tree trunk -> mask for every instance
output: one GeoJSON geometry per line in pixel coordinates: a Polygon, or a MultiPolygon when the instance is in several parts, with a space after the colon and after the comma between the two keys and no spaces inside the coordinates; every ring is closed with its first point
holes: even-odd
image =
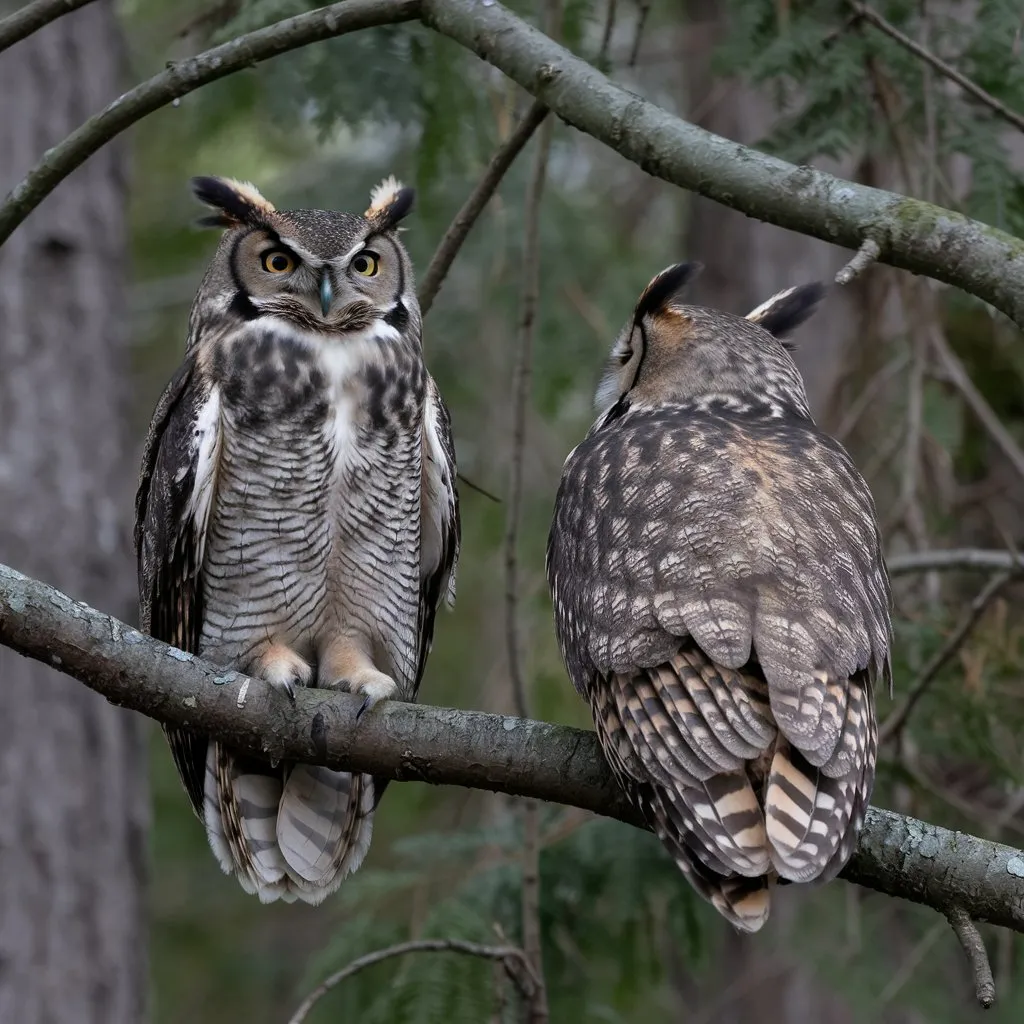
{"type": "MultiPolygon", "coordinates": [[[[126,446],[124,407],[129,387],[129,360],[122,329],[127,247],[125,161],[120,146],[107,147],[58,189],[0,251],[0,560],[105,610],[133,617],[133,577],[128,537],[134,448],[126,446]]],[[[143,894],[147,816],[142,720],[108,705],[84,687],[50,669],[0,648],[0,678],[4,703],[0,733],[0,1021],[31,1024],[135,1024],[144,1019],[146,976],[143,894]]],[[[119,93],[122,46],[112,7],[103,0],[55,22],[0,56],[0,182],[3,192],[14,186],[44,151],[119,93]]],[[[0,3],[0,15],[18,5],[0,3]]]]}

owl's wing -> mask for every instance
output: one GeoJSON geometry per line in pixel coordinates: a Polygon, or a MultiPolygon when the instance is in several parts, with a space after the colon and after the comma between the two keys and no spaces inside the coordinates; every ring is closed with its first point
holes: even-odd
{"type": "MultiPolygon", "coordinates": [[[[135,543],[137,557],[141,628],[152,636],[189,653],[198,654],[203,615],[201,570],[207,523],[214,493],[221,438],[219,394],[198,372],[194,357],[188,357],[165,388],[153,416],[145,445],[136,500],[135,543]]],[[[187,729],[165,727],[173,758],[196,813],[202,815],[207,739],[187,729]]]]}
{"type": "Polygon", "coordinates": [[[449,412],[432,377],[428,376],[423,418],[423,437],[421,520],[421,582],[418,641],[418,665],[415,686],[418,691],[432,642],[436,612],[443,599],[450,606],[454,603],[456,590],[456,574],[461,538],[459,501],[456,483],[456,458],[449,412]]]}

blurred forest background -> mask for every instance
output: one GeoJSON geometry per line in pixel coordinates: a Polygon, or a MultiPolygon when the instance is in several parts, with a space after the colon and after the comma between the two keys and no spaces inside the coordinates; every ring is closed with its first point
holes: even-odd
{"type": "MultiPolygon", "coordinates": [[[[188,308],[217,237],[190,226],[200,212],[186,185],[194,173],[249,178],[278,206],[363,209],[371,186],[391,172],[418,190],[404,239],[421,274],[447,225],[527,105],[520,90],[458,46],[416,24],[359,33],[292,53],[207,87],[156,113],[75,176],[93,175],[89,262],[127,261],[127,288],[99,303],[120,338],[102,372],[77,363],[62,402],[83,411],[16,484],[0,470],[0,512],[22,505],[25,478],[60,491],[59,472],[110,464],[98,492],[116,503],[117,535],[76,578],[66,567],[97,532],[72,535],[65,553],[34,523],[0,525],[0,559],[132,621],[134,569],[127,542],[135,466],[154,401],[183,354],[188,308]],[[107,444],[112,408],[131,419],[121,447],[107,444]],[[100,178],[130,198],[127,225],[100,178]]],[[[542,925],[552,1021],[825,1024],[953,1024],[979,1015],[962,952],[941,915],[838,882],[822,890],[782,891],[765,932],[741,939],[692,894],[651,835],[566,808],[543,808],[542,925]]],[[[1024,137],[837,0],[564,0],[560,38],[627,87],[716,133],[855,180],[915,195],[1024,235],[1024,137]]],[[[152,1020],[159,1022],[282,1021],[321,977],[362,953],[414,935],[495,941],[495,928],[519,936],[519,820],[510,801],[492,795],[406,783],[388,788],[365,866],[324,907],[261,905],[220,873],[186,801],[158,728],[145,722],[152,818],[146,840],[152,1020]]],[[[590,727],[589,712],[567,682],[554,639],[542,558],[561,462],[592,422],[592,396],[606,353],[644,285],[662,267],[685,258],[705,262],[692,300],[743,313],[783,286],[830,279],[851,253],[746,218],[657,180],[560,122],[555,132],[541,216],[540,305],[528,430],[521,557],[529,675],[536,718],[590,727]]],[[[975,300],[891,269],[875,266],[846,289],[835,289],[797,341],[817,420],[847,443],[874,490],[890,556],[949,547],[1014,548],[1023,538],[1024,345],[1018,332],[975,300]]],[[[1024,843],[1024,623],[1012,581],[996,595],[883,754],[873,803],[1015,845],[1024,843]]],[[[67,113],[68,124],[30,133],[0,159],[6,189],[61,135],[133,82],[212,44],[314,6],[298,0],[124,0],[114,21],[98,3],[0,56],[0,114],[8,126],[28,115],[12,100],[31,86],[67,113]],[[55,47],[26,86],[24,62],[47,45],[55,47]],[[94,82],[68,88],[57,80],[72,72],[94,82]],[[95,64],[122,68],[95,84],[95,64]],[[73,56],[94,31],[104,36],[73,56]]],[[[511,450],[511,379],[521,278],[523,206],[532,148],[513,167],[469,238],[425,323],[426,359],[452,410],[461,472],[504,497],[511,450]]],[[[502,540],[507,507],[462,487],[464,548],[455,612],[442,615],[421,698],[428,703],[511,712],[504,648],[502,540]]],[[[502,1024],[494,965],[471,958],[434,954],[389,961],[345,983],[321,1001],[310,1022],[502,1024]]],[[[874,9],[1013,108],[1024,111],[1024,15],[1019,0],[878,0],[874,9]]],[[[896,699],[928,665],[987,579],[983,573],[930,573],[897,578],[896,699]]],[[[45,274],[62,274],[61,201],[69,181],[1,251],[0,280],[38,242],[45,274]]],[[[1024,954],[1019,936],[987,929],[1000,998],[988,1021],[1024,1020],[1024,954]]],[[[110,827],[146,830],[141,774],[132,767],[110,827]]],[[[52,366],[76,359],[56,318],[47,334],[52,366]]],[[[0,430],[16,401],[15,383],[0,384],[0,430]]],[[[126,837],[128,871],[139,873],[139,838],[126,837]]],[[[59,314],[80,325],[89,303],[59,314]]],[[[93,289],[88,262],[75,287],[93,289]]],[[[510,6],[530,18],[536,9],[518,0],[510,6]]]]}

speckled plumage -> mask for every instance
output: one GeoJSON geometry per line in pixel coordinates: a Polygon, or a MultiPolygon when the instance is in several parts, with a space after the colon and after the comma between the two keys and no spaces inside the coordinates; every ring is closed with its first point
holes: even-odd
{"type": "Polygon", "coordinates": [[[680,303],[678,293],[695,268],[680,264],[654,278],[618,340],[598,395],[602,415],[565,463],[549,540],[547,566],[560,645],[573,684],[591,705],[602,746],[616,775],[695,888],[737,927],[754,932],[768,918],[770,885],[779,878],[797,882],[833,878],[852,853],[872,787],[877,743],[872,687],[889,676],[890,597],[871,493],[843,447],[813,424],[799,371],[779,338],[809,316],[824,292],[816,285],[781,293],[744,318],[680,303]]]}
{"type": "MultiPolygon", "coordinates": [[[[147,442],[137,501],[136,536],[143,627],[153,635],[225,666],[263,677],[289,695],[299,684],[341,688],[364,694],[366,708],[385,698],[415,699],[431,643],[435,611],[443,599],[453,600],[459,537],[455,461],[447,410],[422,361],[420,317],[408,259],[394,229],[411,204],[411,194],[391,179],[378,187],[364,216],[324,211],[277,211],[251,186],[222,179],[196,179],[197,194],[217,211],[206,223],[227,229],[192,309],[186,358],[157,405],[147,442]]],[[[170,729],[167,734],[182,780],[222,867],[263,900],[299,898],[317,904],[359,865],[369,845],[373,813],[386,781],[307,765],[275,765],[236,755],[188,729],[170,729]]]]}

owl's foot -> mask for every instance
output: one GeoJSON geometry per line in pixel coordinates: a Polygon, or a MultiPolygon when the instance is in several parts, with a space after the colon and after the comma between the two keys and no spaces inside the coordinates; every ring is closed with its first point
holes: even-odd
{"type": "Polygon", "coordinates": [[[284,644],[274,641],[257,661],[254,672],[271,684],[274,688],[283,691],[290,699],[295,700],[295,687],[308,685],[312,677],[312,668],[305,660],[284,644]]]}
{"type": "Polygon", "coordinates": [[[398,694],[398,687],[395,681],[385,674],[373,669],[365,669],[354,677],[346,680],[348,692],[364,695],[364,700],[356,716],[356,722],[360,721],[364,713],[370,710],[380,701],[393,699],[398,694]]]}
{"type": "Polygon", "coordinates": [[[357,714],[357,721],[369,710],[382,700],[393,699],[398,693],[398,685],[390,676],[376,669],[369,654],[370,644],[364,637],[350,634],[343,634],[327,645],[321,653],[320,662],[320,686],[363,695],[364,700],[357,714]]]}

